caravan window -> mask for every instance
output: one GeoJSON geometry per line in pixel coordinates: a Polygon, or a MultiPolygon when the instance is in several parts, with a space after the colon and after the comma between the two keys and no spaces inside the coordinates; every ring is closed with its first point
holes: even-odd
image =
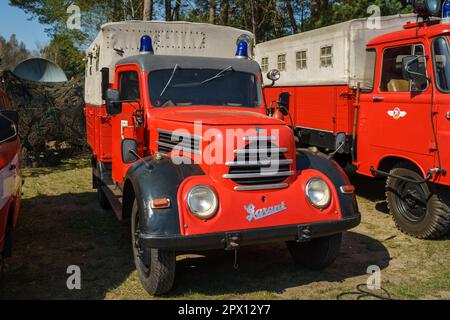
{"type": "Polygon", "coordinates": [[[283,55],[278,55],[278,70],[281,71],[285,71],[286,69],[286,54],[281,54],[283,55]]]}
{"type": "Polygon", "coordinates": [[[333,57],[332,46],[326,46],[321,48],[320,60],[321,62],[321,67],[331,67],[333,64],[333,57]]]}
{"type": "Polygon", "coordinates": [[[296,61],[297,69],[306,69],[307,67],[307,52],[308,51],[304,50],[296,53],[296,61]]]}
{"type": "Polygon", "coordinates": [[[263,57],[265,58],[262,58],[261,64],[261,68],[262,72],[268,72],[269,70],[269,58],[267,57],[263,57]]]}

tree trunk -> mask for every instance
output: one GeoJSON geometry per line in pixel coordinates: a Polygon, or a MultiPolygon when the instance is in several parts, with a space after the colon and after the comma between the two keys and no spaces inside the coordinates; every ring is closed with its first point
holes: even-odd
{"type": "Polygon", "coordinates": [[[319,20],[320,14],[321,1],[319,0],[311,0],[311,5],[310,3],[311,9],[311,22],[312,26],[319,20]]]}
{"type": "Polygon", "coordinates": [[[257,39],[258,39],[256,31],[257,31],[257,27],[256,29],[257,24],[256,11],[255,4],[255,0],[250,0],[250,4],[252,23],[252,32],[254,35],[255,39],[255,43],[257,43],[257,39]]]}
{"type": "Polygon", "coordinates": [[[301,28],[301,32],[303,32],[305,31],[304,27],[305,19],[305,0],[301,0],[300,6],[301,14],[300,12],[301,28]]]}
{"type": "Polygon", "coordinates": [[[292,34],[296,34],[297,32],[297,23],[295,18],[294,11],[291,0],[285,0],[290,23],[292,31],[292,34]]]}
{"type": "Polygon", "coordinates": [[[165,17],[166,21],[172,21],[172,11],[171,0],[165,0],[165,17]]]}
{"type": "Polygon", "coordinates": [[[122,1],[120,0],[112,0],[112,6],[113,10],[112,15],[112,20],[116,22],[118,21],[122,21],[123,20],[122,7],[122,1]]]}
{"type": "Polygon", "coordinates": [[[210,6],[209,19],[209,23],[214,24],[215,22],[215,7],[216,1],[214,0],[210,0],[210,6]]]}
{"type": "Polygon", "coordinates": [[[144,0],[143,21],[149,21],[153,19],[153,7],[154,5],[153,0],[144,0]]]}
{"type": "Polygon", "coordinates": [[[181,0],[176,0],[176,3],[174,8],[173,19],[175,21],[179,21],[180,19],[181,2],[181,0]]]}
{"type": "Polygon", "coordinates": [[[222,25],[228,25],[229,19],[230,0],[221,0],[220,7],[220,21],[222,25]]]}

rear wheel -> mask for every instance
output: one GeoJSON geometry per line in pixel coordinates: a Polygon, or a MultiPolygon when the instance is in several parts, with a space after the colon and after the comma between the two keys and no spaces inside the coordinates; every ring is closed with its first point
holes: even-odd
{"type": "Polygon", "coordinates": [[[140,215],[136,200],[133,205],[132,214],[132,226],[131,226],[133,250],[134,259],[139,279],[143,287],[149,294],[157,296],[168,292],[172,289],[175,277],[176,256],[175,252],[149,248],[142,248],[139,241],[140,235],[140,215]]]}
{"type": "MultiPolygon", "coordinates": [[[[390,176],[387,180],[386,194],[388,205],[394,221],[399,230],[407,234],[420,239],[438,239],[445,235],[450,229],[450,203],[448,194],[443,190],[436,188],[432,188],[426,183],[420,184],[403,181],[390,176]]],[[[424,179],[421,175],[413,169],[405,168],[396,168],[391,171],[391,174],[419,181],[424,179]]]]}
{"type": "Polygon", "coordinates": [[[342,233],[326,237],[313,239],[309,242],[303,243],[299,243],[295,241],[290,241],[286,243],[294,262],[300,265],[313,270],[322,270],[333,264],[339,254],[342,241],[342,233]]]}
{"type": "Polygon", "coordinates": [[[97,188],[97,198],[100,206],[103,210],[107,210],[111,209],[111,205],[102,188],[103,185],[100,183],[97,188]]]}

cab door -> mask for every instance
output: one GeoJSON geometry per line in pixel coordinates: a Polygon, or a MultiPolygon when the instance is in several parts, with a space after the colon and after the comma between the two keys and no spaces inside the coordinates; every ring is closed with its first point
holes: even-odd
{"type": "Polygon", "coordinates": [[[429,47],[424,43],[417,41],[413,43],[403,43],[396,45],[389,45],[378,49],[377,75],[373,92],[369,94],[364,94],[361,99],[361,115],[358,128],[358,161],[361,173],[370,174],[370,167],[377,168],[381,159],[390,156],[401,157],[419,162],[426,169],[433,168],[434,154],[430,116],[430,110],[432,95],[432,86],[424,79],[410,81],[403,78],[402,67],[403,57],[411,55],[416,55],[420,57],[421,73],[428,75],[431,68],[431,59],[426,59],[426,56],[430,57],[429,47]]]}
{"type": "MultiPolygon", "coordinates": [[[[443,36],[441,36],[432,40],[431,46],[433,56],[434,76],[435,84],[437,88],[436,96],[435,100],[436,104],[436,114],[438,145],[440,150],[441,162],[442,168],[447,171],[447,175],[442,177],[441,178],[441,182],[447,185],[450,185],[450,177],[448,173],[450,170],[450,48],[448,38],[443,36]]],[[[440,165],[437,160],[436,167],[440,165]]]]}
{"type": "Polygon", "coordinates": [[[122,101],[122,109],[121,113],[113,117],[112,122],[112,155],[113,159],[112,172],[113,179],[116,183],[123,184],[126,173],[129,168],[132,164],[127,164],[123,162],[122,151],[122,141],[125,139],[135,139],[142,147],[144,134],[143,127],[143,112],[142,108],[143,104],[142,99],[141,75],[138,67],[128,67],[130,66],[117,69],[116,81],[120,95],[120,101],[122,101]]]}

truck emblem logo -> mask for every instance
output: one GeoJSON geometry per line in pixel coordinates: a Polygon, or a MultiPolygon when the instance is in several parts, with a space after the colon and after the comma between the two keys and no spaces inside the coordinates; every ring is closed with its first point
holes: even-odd
{"type": "Polygon", "coordinates": [[[256,210],[256,207],[252,204],[247,205],[249,206],[244,206],[245,209],[249,215],[248,214],[247,219],[250,223],[254,220],[259,220],[267,217],[284,211],[288,209],[284,201],[281,204],[256,210]]]}
{"type": "Polygon", "coordinates": [[[398,120],[406,116],[407,114],[407,112],[403,111],[402,112],[400,108],[395,108],[394,110],[390,111],[388,111],[388,115],[392,117],[396,120],[398,120]]]}

